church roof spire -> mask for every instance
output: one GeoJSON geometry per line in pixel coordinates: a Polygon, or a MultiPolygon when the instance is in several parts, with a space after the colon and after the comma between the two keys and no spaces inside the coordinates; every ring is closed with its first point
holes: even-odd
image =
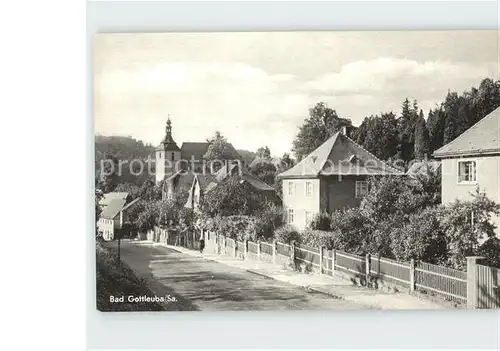
{"type": "Polygon", "coordinates": [[[166,122],[165,131],[165,136],[163,140],[159,146],[158,146],[157,150],[165,150],[178,151],[180,150],[176,143],[175,142],[172,136],[172,127],[171,123],[170,114],[168,114],[168,117],[166,122]]]}

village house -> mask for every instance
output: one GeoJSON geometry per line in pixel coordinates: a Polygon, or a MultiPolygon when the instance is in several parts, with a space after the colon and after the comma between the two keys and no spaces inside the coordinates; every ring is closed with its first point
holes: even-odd
{"type": "MultiPolygon", "coordinates": [[[[174,195],[190,189],[194,179],[195,174],[211,174],[211,162],[204,157],[211,143],[207,142],[183,142],[180,149],[172,136],[172,127],[170,118],[167,119],[165,133],[165,137],[155,150],[156,170],[155,176],[157,184],[164,181],[163,188],[163,198],[173,198],[174,195]]],[[[227,153],[232,163],[240,163],[244,168],[244,163],[243,158],[229,142],[227,153]]],[[[229,162],[221,160],[221,162],[229,162]]]]}
{"type": "Polygon", "coordinates": [[[302,159],[298,164],[279,175],[283,182],[283,204],[287,222],[300,230],[305,229],[316,215],[323,212],[331,213],[336,210],[352,207],[359,206],[361,201],[368,191],[367,176],[374,176],[389,175],[400,176],[404,174],[380,160],[348,137],[345,128],[340,132],[336,133],[310,154],[302,159]]]}
{"type": "Polygon", "coordinates": [[[218,186],[222,182],[232,176],[240,176],[240,184],[246,183],[257,193],[262,195],[272,202],[276,203],[281,201],[275,189],[256,177],[248,173],[247,171],[240,169],[238,164],[225,164],[227,165],[214,174],[195,174],[192,185],[189,191],[189,197],[184,207],[189,208],[198,209],[202,197],[218,186]]]}
{"type": "Polygon", "coordinates": [[[114,239],[118,232],[124,229],[126,223],[128,223],[128,211],[139,199],[128,201],[130,198],[128,193],[124,192],[111,192],[104,195],[99,204],[101,207],[101,213],[97,225],[98,234],[103,237],[104,240],[109,241],[114,239]]]}
{"type": "MultiPolygon", "coordinates": [[[[477,187],[487,195],[493,201],[500,203],[500,106],[452,141],[434,152],[433,156],[441,160],[442,166],[441,176],[442,182],[442,203],[450,203],[457,199],[462,200],[470,200],[477,187]]],[[[500,238],[500,217],[496,216],[492,218],[497,228],[496,233],[500,238]]]]}

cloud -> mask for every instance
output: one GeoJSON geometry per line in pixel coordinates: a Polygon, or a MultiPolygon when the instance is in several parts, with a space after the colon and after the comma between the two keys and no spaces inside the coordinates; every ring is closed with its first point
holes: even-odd
{"type": "Polygon", "coordinates": [[[342,66],[339,71],[325,74],[304,84],[302,89],[315,94],[348,96],[348,95],[392,96],[397,95],[396,99],[407,93],[422,99],[432,96],[437,93],[444,96],[449,88],[461,91],[467,88],[472,84],[478,84],[478,77],[486,77],[490,72],[489,67],[454,62],[434,61],[418,62],[414,60],[384,57],[372,60],[351,62],[342,66]]]}
{"type": "Polygon", "coordinates": [[[263,145],[269,145],[273,154],[280,154],[289,150],[298,127],[308,115],[308,109],[320,101],[325,101],[343,117],[351,118],[354,124],[359,124],[364,116],[390,111],[399,112],[404,98],[417,99],[424,111],[443,100],[448,89],[461,92],[472,86],[477,86],[484,77],[498,76],[497,62],[475,65],[458,62],[432,61],[420,61],[390,57],[381,57],[373,60],[355,61],[344,64],[336,71],[327,71],[318,77],[306,78],[295,72],[273,74],[261,68],[238,62],[213,62],[177,61],[146,64],[129,63],[128,67],[118,68],[110,64],[97,72],[95,78],[95,130],[100,133],[132,135],[148,142],[157,143],[163,136],[166,117],[170,112],[174,126],[174,137],[180,145],[184,141],[203,141],[219,129],[238,148],[254,150],[263,145]]]}

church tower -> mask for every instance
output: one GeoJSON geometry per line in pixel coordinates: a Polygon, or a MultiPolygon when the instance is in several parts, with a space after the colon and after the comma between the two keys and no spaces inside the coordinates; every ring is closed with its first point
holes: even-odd
{"type": "Polygon", "coordinates": [[[170,119],[170,115],[166,123],[165,132],[165,137],[155,151],[156,167],[156,183],[163,181],[167,177],[173,174],[180,166],[179,161],[181,157],[181,151],[172,137],[172,128],[170,119]]]}

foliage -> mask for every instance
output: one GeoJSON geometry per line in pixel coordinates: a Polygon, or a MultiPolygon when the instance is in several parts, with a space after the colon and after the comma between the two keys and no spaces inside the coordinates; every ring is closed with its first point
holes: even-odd
{"type": "Polygon", "coordinates": [[[320,230],[325,231],[330,229],[331,225],[331,218],[329,214],[325,212],[321,212],[316,215],[311,222],[309,226],[310,229],[316,230],[320,230]]]}
{"type": "Polygon", "coordinates": [[[397,119],[393,112],[380,114],[382,116],[374,115],[365,118],[357,130],[353,133],[352,138],[359,144],[379,158],[385,160],[396,154],[398,142],[397,119]]]}
{"type": "Polygon", "coordinates": [[[267,240],[273,237],[275,230],[283,224],[283,219],[284,217],[283,210],[281,207],[271,203],[266,203],[264,207],[256,214],[254,226],[255,235],[259,239],[267,240]]]}
{"type": "Polygon", "coordinates": [[[267,145],[263,147],[261,147],[259,148],[256,153],[256,157],[264,159],[270,159],[271,157],[271,152],[268,146],[267,145]]]}
{"type": "Polygon", "coordinates": [[[96,246],[96,297],[97,309],[100,311],[157,311],[164,310],[160,303],[142,302],[137,302],[129,303],[126,298],[124,303],[110,303],[110,296],[154,296],[148,287],[147,281],[136,276],[132,270],[118,258],[117,254],[110,249],[103,247],[99,242],[96,246]]]}
{"type": "MultiPolygon", "coordinates": [[[[400,226],[386,227],[391,241],[390,243],[391,253],[394,258],[400,261],[408,261],[411,259],[420,260],[434,264],[443,264],[446,260],[447,256],[446,239],[440,225],[440,220],[442,209],[441,207],[431,207],[425,209],[421,212],[414,213],[409,218],[407,223],[403,223],[400,226]]],[[[391,223],[395,224],[396,220],[391,223]]]]}
{"type": "Polygon", "coordinates": [[[298,230],[293,226],[289,224],[280,227],[275,230],[274,234],[274,238],[278,241],[283,243],[290,244],[293,240],[293,242],[300,243],[302,242],[302,238],[298,230]]]}
{"type": "Polygon", "coordinates": [[[352,127],[352,122],[348,119],[342,118],[338,116],[336,111],[328,107],[324,102],[321,102],[309,110],[309,117],[304,121],[303,125],[299,127],[299,131],[293,143],[293,148],[292,150],[297,160],[300,160],[318,147],[334,134],[340,130],[343,126],[352,127]]]}
{"type": "Polygon", "coordinates": [[[99,204],[99,202],[102,198],[103,197],[102,192],[95,190],[95,197],[94,195],[95,203],[95,220],[96,222],[100,219],[99,218],[102,211],[101,207],[99,204]]]}
{"type": "Polygon", "coordinates": [[[430,145],[429,134],[423,114],[422,110],[420,110],[420,114],[415,127],[415,135],[414,152],[415,158],[420,160],[425,159],[429,156],[430,150],[430,145]]]}
{"type": "Polygon", "coordinates": [[[181,232],[188,231],[193,231],[197,229],[198,218],[199,218],[198,214],[193,209],[184,207],[181,207],[178,213],[179,228],[181,232]]]}
{"type": "Polygon", "coordinates": [[[252,186],[245,182],[241,182],[240,176],[233,176],[223,181],[216,187],[204,195],[200,202],[200,208],[208,217],[238,215],[252,215],[258,212],[266,202],[265,197],[254,190],[252,186]]]}
{"type": "Polygon", "coordinates": [[[234,215],[225,217],[217,216],[213,218],[206,222],[204,228],[217,233],[224,236],[241,241],[248,240],[256,241],[256,235],[254,230],[255,226],[255,218],[250,216],[240,215],[234,215]]]}
{"type": "Polygon", "coordinates": [[[127,192],[131,198],[132,199],[134,199],[138,197],[141,191],[140,187],[134,184],[130,183],[119,183],[114,190],[116,192],[127,192]]]}
{"type": "Polygon", "coordinates": [[[301,235],[301,243],[308,246],[315,247],[324,247],[328,249],[332,249],[336,247],[336,239],[334,234],[330,231],[309,229],[306,229],[301,235]]]}
{"type": "Polygon", "coordinates": [[[478,249],[477,254],[485,258],[483,264],[490,266],[495,267],[500,269],[500,239],[496,237],[491,237],[484,242],[478,249]]]}
{"type": "Polygon", "coordinates": [[[500,214],[500,205],[487,198],[485,193],[476,188],[472,201],[461,201],[457,200],[445,208],[445,212],[441,218],[441,227],[446,237],[447,242],[448,258],[447,264],[452,267],[459,269],[463,269],[466,265],[466,256],[475,255],[479,247],[481,241],[493,237],[495,228],[491,221],[492,214],[496,215],[500,214]]]}
{"type": "MultiPolygon", "coordinates": [[[[227,140],[220,132],[221,131],[216,131],[213,137],[208,141],[209,145],[207,150],[203,157],[204,159],[211,160],[231,160],[233,155],[231,151],[231,147],[227,140]]],[[[222,165],[220,164],[214,163],[214,171],[218,171],[222,165]]]]}
{"type": "MultiPolygon", "coordinates": [[[[339,211],[335,211],[331,216],[331,229],[335,238],[336,249],[355,254],[364,254],[370,252],[378,252],[385,251],[380,242],[382,240],[374,240],[372,233],[373,233],[372,223],[359,208],[352,208],[339,211]]],[[[385,235],[380,235],[381,239],[385,238],[385,235]]]]}

